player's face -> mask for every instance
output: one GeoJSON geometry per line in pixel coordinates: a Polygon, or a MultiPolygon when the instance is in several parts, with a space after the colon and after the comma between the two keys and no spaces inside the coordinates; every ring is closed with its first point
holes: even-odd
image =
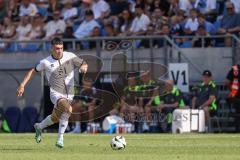
{"type": "Polygon", "coordinates": [[[211,78],[212,77],[207,76],[203,76],[203,81],[206,85],[207,84],[210,82],[211,78]]]}
{"type": "Polygon", "coordinates": [[[59,44],[55,44],[57,45],[53,45],[53,54],[54,58],[59,59],[62,57],[63,53],[63,45],[59,44]]]}

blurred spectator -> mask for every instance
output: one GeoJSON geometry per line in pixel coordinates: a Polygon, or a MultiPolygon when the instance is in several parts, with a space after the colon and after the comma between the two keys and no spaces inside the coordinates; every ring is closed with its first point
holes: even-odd
{"type": "MultiPolygon", "coordinates": [[[[154,26],[151,24],[150,24],[147,29],[146,34],[147,36],[151,36],[152,34],[152,36],[156,34],[155,33],[154,26]]],[[[150,40],[145,39],[141,41],[141,47],[148,48],[150,48],[150,40]]],[[[158,44],[158,40],[155,39],[151,41],[154,41],[152,42],[152,46],[156,48],[159,47],[158,44]]]]}
{"type": "MultiPolygon", "coordinates": [[[[185,25],[181,25],[181,21],[182,21],[184,20],[180,19],[180,16],[174,15],[176,16],[172,16],[170,19],[170,34],[173,36],[183,36],[184,34],[184,28],[183,26],[185,25]]],[[[183,41],[183,38],[175,38],[174,40],[177,45],[178,43],[179,47],[182,43],[183,41]]],[[[162,44],[160,45],[163,45],[163,41],[162,44]]]]}
{"type": "Polygon", "coordinates": [[[150,24],[147,29],[146,35],[154,35],[155,33],[154,26],[151,24],[150,24]]]}
{"type": "Polygon", "coordinates": [[[187,18],[184,14],[184,12],[180,11],[178,11],[180,12],[176,15],[178,19],[179,24],[183,27],[181,28],[184,28],[187,20],[187,18]]]}
{"type": "Polygon", "coordinates": [[[240,68],[240,64],[236,64],[232,66],[231,67],[227,74],[226,79],[226,85],[229,90],[229,94],[226,100],[229,106],[229,108],[235,109],[234,120],[235,128],[238,133],[240,132],[240,87],[239,89],[240,83],[240,76],[239,72],[240,68]]]}
{"type": "Polygon", "coordinates": [[[133,17],[132,13],[128,10],[123,10],[123,11],[120,17],[119,16],[118,24],[119,28],[118,30],[120,33],[120,35],[126,35],[127,31],[128,33],[132,24],[133,18],[133,17]]]}
{"type": "Polygon", "coordinates": [[[170,30],[170,26],[167,24],[163,24],[161,30],[160,34],[163,35],[170,36],[170,32],[171,34],[170,30]]]}
{"type": "Polygon", "coordinates": [[[163,13],[164,16],[167,16],[169,11],[170,5],[169,0],[154,0],[154,11],[156,8],[160,8],[160,9],[163,13]]]}
{"type": "Polygon", "coordinates": [[[4,17],[6,17],[8,13],[7,12],[7,6],[5,1],[4,0],[0,0],[0,23],[2,23],[4,19],[4,17]]]}
{"type": "Polygon", "coordinates": [[[49,40],[50,39],[56,35],[57,34],[63,34],[65,32],[66,24],[64,20],[60,19],[60,11],[55,11],[53,16],[53,20],[52,20],[48,22],[47,23],[44,27],[44,31],[46,32],[45,37],[45,39],[49,40]]]}
{"type": "MultiPolygon", "coordinates": [[[[16,32],[16,28],[12,21],[11,22],[11,18],[7,17],[5,17],[4,20],[3,24],[0,29],[0,35],[1,39],[12,40],[14,39],[16,32]]],[[[1,50],[5,50],[11,47],[11,43],[3,42],[1,43],[0,44],[0,48],[1,50]]]]}
{"type": "Polygon", "coordinates": [[[170,2],[170,8],[168,14],[170,16],[172,16],[178,14],[179,11],[183,11],[185,15],[188,15],[188,12],[191,11],[189,10],[193,8],[190,2],[188,1],[190,0],[169,0],[170,2]]]}
{"type": "Polygon", "coordinates": [[[215,20],[217,11],[216,12],[217,6],[216,0],[196,0],[195,4],[195,8],[201,13],[205,15],[207,19],[208,20],[212,22],[216,21],[215,20]]]}
{"type": "Polygon", "coordinates": [[[199,23],[197,17],[198,16],[197,11],[196,9],[191,9],[190,12],[189,18],[187,20],[185,26],[185,33],[189,35],[191,34],[195,34],[193,33],[198,29],[199,23]]]}
{"type": "Polygon", "coordinates": [[[35,16],[35,15],[38,11],[38,10],[35,4],[30,2],[30,0],[22,0],[20,8],[20,11],[19,16],[35,16]]]}
{"type": "Polygon", "coordinates": [[[66,0],[62,2],[64,4],[64,8],[63,8],[61,13],[63,18],[65,21],[69,19],[73,19],[77,17],[78,13],[78,11],[76,7],[73,7],[72,2],[72,0],[66,0]]]}
{"type": "MultiPolygon", "coordinates": [[[[117,35],[117,33],[112,24],[106,24],[104,25],[104,29],[105,33],[104,36],[112,37],[116,37],[117,35]]],[[[104,47],[106,43],[107,44],[109,41],[112,42],[116,42],[114,43],[118,44],[122,41],[120,40],[104,40],[102,42],[104,47]]]]}
{"type": "Polygon", "coordinates": [[[106,36],[110,37],[114,37],[118,35],[117,34],[113,26],[114,25],[108,24],[107,23],[104,27],[106,34],[106,36]]]}
{"type": "Polygon", "coordinates": [[[48,4],[47,0],[38,0],[38,2],[36,3],[38,11],[39,14],[45,18],[47,18],[47,14],[48,4]]]}
{"type": "Polygon", "coordinates": [[[170,20],[170,31],[171,35],[183,35],[184,31],[183,33],[183,29],[179,22],[178,17],[179,16],[172,16],[170,20]]]}
{"type": "Polygon", "coordinates": [[[4,19],[3,25],[1,29],[1,37],[4,39],[11,39],[9,40],[13,39],[13,36],[14,38],[16,32],[16,28],[11,19],[12,18],[6,17],[4,19]]]}
{"type": "Polygon", "coordinates": [[[222,17],[224,18],[222,18],[220,23],[220,27],[217,32],[219,34],[223,34],[232,33],[230,34],[238,33],[240,30],[240,21],[239,14],[238,14],[234,12],[235,10],[233,3],[229,2],[226,2],[227,14],[222,17]]]}
{"type": "Polygon", "coordinates": [[[209,37],[209,33],[205,30],[205,26],[200,25],[198,28],[197,32],[196,32],[195,36],[192,41],[192,46],[195,47],[210,47],[211,45],[211,40],[210,38],[206,38],[208,35],[209,37]],[[204,37],[204,38],[200,38],[200,37],[204,37]]]}
{"type": "MultiPolygon", "coordinates": [[[[73,27],[71,26],[67,26],[65,31],[63,35],[63,39],[74,39],[75,38],[73,34],[74,34],[73,31],[73,27]]],[[[64,48],[67,50],[69,50],[73,49],[73,45],[72,42],[65,42],[64,44],[64,48]]]]}
{"type": "Polygon", "coordinates": [[[20,20],[19,18],[20,6],[21,5],[20,2],[22,0],[10,0],[9,3],[8,16],[11,17],[12,21],[16,22],[20,20]]]}
{"type": "Polygon", "coordinates": [[[135,6],[136,12],[136,16],[133,21],[131,26],[130,31],[128,34],[131,35],[144,35],[146,32],[147,28],[150,23],[150,20],[148,16],[144,14],[143,9],[141,5],[137,5],[135,6]]]}
{"type": "Polygon", "coordinates": [[[136,12],[135,11],[135,7],[136,3],[135,0],[128,0],[129,4],[129,11],[132,13],[136,12]]]}
{"type": "Polygon", "coordinates": [[[111,11],[110,12],[110,7],[108,3],[104,0],[93,0],[92,8],[94,15],[94,19],[101,20],[105,18],[109,15],[111,11]]]}
{"type": "Polygon", "coordinates": [[[155,33],[159,33],[163,24],[167,24],[168,22],[168,18],[164,16],[162,10],[161,12],[160,8],[155,8],[151,18],[151,23],[154,27],[154,29],[155,33]]]}
{"type": "Polygon", "coordinates": [[[53,19],[54,12],[56,11],[60,11],[61,10],[61,6],[60,1],[54,0],[50,0],[48,1],[47,16],[47,22],[53,19]]]}
{"type": "Polygon", "coordinates": [[[43,38],[44,34],[43,29],[44,25],[43,18],[40,14],[36,14],[34,17],[34,19],[32,21],[32,28],[29,34],[29,38],[32,40],[40,39],[43,38]]]}
{"type": "Polygon", "coordinates": [[[195,4],[195,8],[201,13],[206,15],[213,14],[211,13],[215,12],[216,8],[216,0],[196,0],[195,4]]]}
{"type": "Polygon", "coordinates": [[[60,8],[60,2],[56,0],[49,0],[48,11],[48,12],[53,14],[54,12],[59,10],[60,8]]]}
{"type": "Polygon", "coordinates": [[[81,4],[78,9],[79,9],[78,14],[77,20],[76,18],[74,21],[77,22],[81,23],[85,18],[85,14],[87,10],[91,10],[91,3],[87,3],[89,2],[85,0],[83,0],[81,4]]]}
{"type": "Polygon", "coordinates": [[[99,27],[99,25],[95,19],[94,21],[94,17],[93,12],[92,10],[87,10],[85,13],[86,16],[85,19],[80,25],[74,33],[74,37],[76,37],[78,39],[90,36],[94,28],[95,27],[99,27]]]}
{"type": "Polygon", "coordinates": [[[123,12],[123,10],[129,10],[129,2],[128,4],[127,0],[109,0],[108,3],[110,7],[110,16],[116,16],[123,12]]]}
{"type": "Polygon", "coordinates": [[[30,20],[30,17],[26,16],[22,16],[20,20],[20,24],[18,26],[16,30],[16,35],[15,39],[21,41],[30,40],[29,35],[32,29],[32,26],[30,22],[29,24],[30,20]]]}
{"type": "Polygon", "coordinates": [[[94,27],[92,32],[90,36],[91,37],[100,37],[101,35],[101,33],[100,26],[95,26],[97,27],[94,27]]]}
{"type": "Polygon", "coordinates": [[[179,0],[169,0],[170,4],[170,9],[169,7],[168,15],[169,17],[177,14],[179,10],[178,1],[179,0]]]}
{"type": "Polygon", "coordinates": [[[199,25],[206,27],[204,28],[206,31],[208,33],[212,35],[214,35],[216,32],[215,28],[213,24],[205,20],[205,15],[201,14],[199,14],[198,17],[198,21],[199,25]]]}
{"type": "Polygon", "coordinates": [[[144,13],[150,17],[154,10],[155,10],[154,1],[155,0],[145,0],[145,5],[144,9],[145,7],[144,13]]]}
{"type": "MultiPolygon", "coordinates": [[[[102,35],[101,36],[101,31],[99,26],[95,26],[97,27],[94,27],[92,32],[90,36],[90,37],[94,37],[92,38],[97,37],[101,37],[102,35]]],[[[91,49],[96,48],[97,44],[96,43],[98,42],[94,41],[90,41],[89,44],[89,48],[91,49]]],[[[98,46],[101,47],[101,44],[98,46]]]]}
{"type": "Polygon", "coordinates": [[[235,9],[235,13],[240,13],[240,0],[230,0],[233,4],[235,9]]]}

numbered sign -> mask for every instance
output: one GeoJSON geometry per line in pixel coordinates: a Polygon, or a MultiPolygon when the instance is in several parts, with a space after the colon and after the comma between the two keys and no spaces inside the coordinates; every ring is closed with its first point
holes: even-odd
{"type": "Polygon", "coordinates": [[[183,92],[189,92],[189,75],[188,64],[186,63],[170,63],[169,66],[169,77],[172,81],[173,79],[174,84],[183,92]]]}

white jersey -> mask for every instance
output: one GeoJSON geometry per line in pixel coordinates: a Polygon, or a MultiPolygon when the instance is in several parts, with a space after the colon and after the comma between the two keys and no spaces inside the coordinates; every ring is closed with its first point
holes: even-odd
{"type": "Polygon", "coordinates": [[[50,97],[53,103],[56,104],[57,100],[60,98],[72,99],[74,95],[74,67],[79,67],[82,65],[83,61],[82,59],[78,57],[74,54],[70,52],[65,52],[64,50],[62,58],[58,60],[56,59],[51,55],[40,61],[40,63],[34,68],[38,72],[43,70],[48,81],[50,88],[50,97]]]}

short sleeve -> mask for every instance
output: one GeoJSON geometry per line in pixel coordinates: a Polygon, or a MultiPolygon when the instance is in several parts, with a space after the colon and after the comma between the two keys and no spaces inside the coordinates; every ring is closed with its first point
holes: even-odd
{"type": "Polygon", "coordinates": [[[211,87],[209,94],[209,96],[214,95],[216,98],[217,96],[217,88],[215,87],[211,87]]]}
{"type": "Polygon", "coordinates": [[[43,62],[41,60],[35,67],[35,71],[38,72],[43,71],[44,70],[44,66],[45,66],[43,62]]]}
{"type": "Polygon", "coordinates": [[[74,54],[72,54],[72,61],[74,65],[74,66],[79,67],[84,63],[82,62],[84,62],[82,58],[79,57],[74,54]]]}

